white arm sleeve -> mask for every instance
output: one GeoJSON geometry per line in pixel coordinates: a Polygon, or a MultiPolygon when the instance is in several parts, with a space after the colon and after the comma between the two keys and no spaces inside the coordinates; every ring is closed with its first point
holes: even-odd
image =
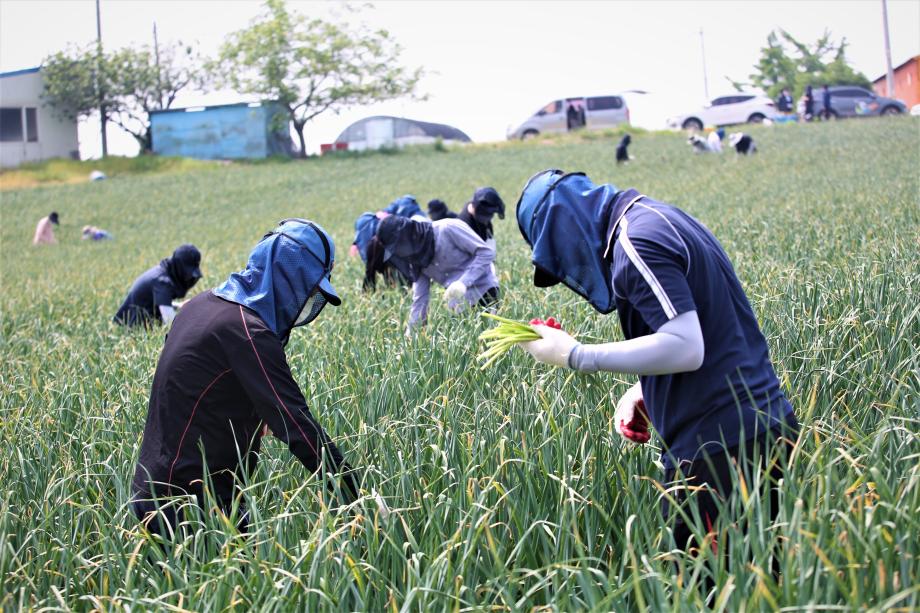
{"type": "Polygon", "coordinates": [[[171,306],[163,305],[158,306],[164,325],[169,326],[176,315],[176,310],[171,306]]]}
{"type": "Polygon", "coordinates": [[[569,363],[572,368],[585,372],[606,371],[642,375],[659,375],[693,371],[701,367],[704,357],[704,343],[697,312],[689,311],[676,316],[652,334],[624,341],[591,345],[579,345],[570,353],[569,363]]]}

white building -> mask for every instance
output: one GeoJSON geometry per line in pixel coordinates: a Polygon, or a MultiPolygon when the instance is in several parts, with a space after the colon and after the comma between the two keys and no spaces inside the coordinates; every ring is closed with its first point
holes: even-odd
{"type": "Polygon", "coordinates": [[[388,147],[434,143],[439,137],[442,141],[471,142],[470,138],[462,131],[451,126],[391,116],[372,116],[353,123],[340,134],[333,145],[323,145],[325,149],[335,148],[355,151],[388,147]]]}
{"type": "Polygon", "coordinates": [[[44,87],[40,67],[10,72],[0,73],[0,167],[14,167],[25,161],[34,161],[60,157],[80,158],[77,131],[77,122],[59,118],[40,98],[44,87]]]}

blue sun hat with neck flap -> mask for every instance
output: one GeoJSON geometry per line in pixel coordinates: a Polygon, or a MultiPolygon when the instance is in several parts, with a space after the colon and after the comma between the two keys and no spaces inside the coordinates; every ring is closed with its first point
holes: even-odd
{"type": "Polygon", "coordinates": [[[294,327],[308,324],[319,315],[327,302],[337,307],[342,302],[331,283],[331,275],[334,264],[334,242],[326,231],[311,221],[300,219],[284,219],[256,245],[250,255],[245,269],[231,274],[226,282],[212,291],[215,295],[253,310],[284,343],[294,327]]]}
{"type": "Polygon", "coordinates": [[[595,185],[584,173],[566,173],[557,169],[548,169],[534,175],[524,187],[516,208],[518,224],[522,235],[533,250],[534,286],[549,287],[561,282],[588,301],[598,311],[605,314],[614,310],[615,306],[609,263],[605,257],[606,237],[615,198],[619,190],[612,184],[595,185]]]}

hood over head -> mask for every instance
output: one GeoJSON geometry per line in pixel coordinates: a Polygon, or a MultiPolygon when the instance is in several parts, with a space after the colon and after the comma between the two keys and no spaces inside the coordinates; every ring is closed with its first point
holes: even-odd
{"type": "Polygon", "coordinates": [[[342,303],[331,283],[331,275],[334,264],[334,244],[331,237],[318,224],[302,219],[284,219],[253,248],[245,269],[231,274],[226,282],[213,290],[214,294],[229,301],[240,304],[256,312],[269,328],[285,343],[294,327],[308,324],[318,316],[327,302],[337,306],[342,303]]]}
{"type": "Polygon", "coordinates": [[[427,206],[428,210],[428,215],[433,222],[444,218],[447,216],[448,210],[446,203],[439,199],[433,199],[429,201],[427,206]]]}
{"type": "Polygon", "coordinates": [[[431,222],[417,221],[397,216],[389,216],[380,222],[377,231],[377,238],[384,249],[384,261],[392,263],[406,278],[413,282],[417,279],[421,271],[428,266],[434,257],[435,247],[434,231],[431,222]]]}
{"type": "Polygon", "coordinates": [[[600,313],[609,313],[615,308],[610,269],[605,253],[607,233],[612,216],[617,189],[613,184],[594,185],[584,173],[566,173],[557,169],[549,169],[534,175],[525,186],[517,205],[517,218],[520,231],[533,250],[534,284],[538,287],[548,287],[561,282],[588,301],[600,313]]]}
{"type": "Polygon", "coordinates": [[[485,219],[480,219],[480,221],[488,222],[494,214],[498,214],[500,219],[504,219],[505,215],[505,206],[503,201],[496,190],[491,187],[481,187],[475,191],[471,201],[476,211],[476,217],[485,216],[485,219]]]}
{"type": "Polygon", "coordinates": [[[376,232],[380,220],[377,217],[373,212],[364,212],[355,222],[355,236],[353,244],[357,246],[360,255],[363,261],[367,263],[368,255],[368,247],[376,232]]]}
{"type": "Polygon", "coordinates": [[[184,296],[197,282],[202,276],[200,268],[201,256],[200,251],[193,244],[183,244],[174,251],[171,257],[161,260],[161,264],[180,292],[179,298],[184,296]]]}
{"type": "Polygon", "coordinates": [[[407,194],[393,201],[383,210],[389,214],[409,218],[420,214],[423,218],[425,215],[414,196],[407,194]]]}

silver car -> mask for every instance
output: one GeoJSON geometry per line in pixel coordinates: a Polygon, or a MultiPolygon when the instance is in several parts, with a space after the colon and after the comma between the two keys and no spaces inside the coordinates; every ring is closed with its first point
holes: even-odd
{"type": "Polygon", "coordinates": [[[629,112],[625,99],[619,95],[607,95],[605,96],[577,97],[555,100],[547,104],[518,126],[507,132],[507,139],[527,139],[542,134],[557,134],[580,128],[593,129],[603,129],[629,123],[629,112]]]}
{"type": "MultiPolygon", "coordinates": [[[[907,112],[907,107],[901,100],[879,96],[873,92],[864,88],[856,86],[830,86],[828,89],[831,95],[831,106],[830,113],[833,118],[898,115],[907,112]]],[[[823,88],[817,86],[813,89],[814,103],[814,117],[820,117],[824,111],[823,88]]]]}

